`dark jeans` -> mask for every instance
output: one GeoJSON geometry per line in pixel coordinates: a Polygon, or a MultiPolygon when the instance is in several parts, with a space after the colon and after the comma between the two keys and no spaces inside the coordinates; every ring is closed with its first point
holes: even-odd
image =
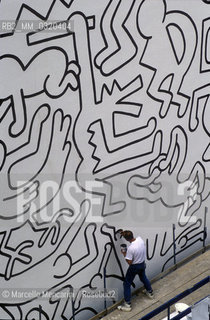
{"type": "Polygon", "coordinates": [[[131,299],[131,285],[136,275],[138,275],[140,279],[144,285],[147,291],[151,292],[152,290],[151,284],[146,275],[145,272],[146,266],[144,261],[143,263],[130,265],[127,271],[123,285],[124,287],[124,298],[127,303],[130,303],[131,299]]]}

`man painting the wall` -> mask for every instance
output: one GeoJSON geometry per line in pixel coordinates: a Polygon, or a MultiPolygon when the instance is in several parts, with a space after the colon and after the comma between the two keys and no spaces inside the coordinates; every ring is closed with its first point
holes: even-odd
{"type": "Polygon", "coordinates": [[[153,291],[150,282],[147,277],[145,271],[146,266],[145,264],[146,254],[146,250],[145,245],[143,239],[139,236],[135,239],[132,232],[128,230],[124,231],[120,231],[121,234],[130,244],[126,250],[125,245],[124,244],[124,249],[121,245],[121,251],[125,258],[129,266],[127,271],[123,285],[124,287],[124,297],[125,301],[123,305],[118,306],[118,309],[122,311],[131,311],[131,285],[136,275],[138,275],[140,279],[143,283],[145,287],[147,296],[150,298],[153,298],[153,291]]]}

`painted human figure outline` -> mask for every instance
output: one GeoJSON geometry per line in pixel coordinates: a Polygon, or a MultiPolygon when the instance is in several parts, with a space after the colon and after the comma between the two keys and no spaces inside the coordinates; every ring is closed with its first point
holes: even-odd
{"type": "Polygon", "coordinates": [[[154,74],[147,90],[149,96],[157,101],[161,102],[161,107],[159,115],[162,119],[167,115],[171,102],[179,106],[178,116],[182,117],[186,112],[189,100],[189,97],[180,92],[181,87],[185,76],[190,67],[194,57],[197,45],[197,30],[191,17],[184,12],[176,11],[172,11],[166,12],[166,0],[143,0],[139,8],[137,24],[140,35],[147,40],[145,48],[140,61],[140,64],[154,71],[154,74]],[[184,50],[181,58],[178,58],[170,35],[170,26],[176,27],[181,32],[184,43],[184,50]],[[167,90],[162,88],[163,82],[170,80],[169,86],[167,90]],[[175,23],[179,15],[179,26],[175,23]],[[162,56],[166,56],[163,61],[162,56]],[[148,23],[148,21],[152,21],[152,23],[148,23]],[[155,16],[152,15],[155,11],[155,16]],[[164,67],[162,64],[164,60],[164,67]]]}
{"type": "MultiPolygon", "coordinates": [[[[19,58],[13,55],[4,55],[0,57],[0,64],[1,74],[6,74],[8,78],[5,84],[0,87],[0,99],[8,101],[0,107],[6,109],[11,103],[14,119],[10,126],[9,130],[11,136],[15,136],[21,134],[25,129],[27,121],[27,116],[25,98],[28,98],[44,92],[51,98],[58,98],[64,94],[69,87],[73,90],[77,90],[78,86],[77,78],[80,70],[74,61],[68,61],[68,57],[65,51],[58,47],[50,47],[39,51],[25,66],[19,58]],[[38,86],[35,91],[31,87],[30,79],[36,75],[38,75],[38,86]],[[52,69],[53,61],[59,61],[59,68],[52,69]]],[[[5,110],[0,112],[5,116],[5,110]]]]}
{"type": "MultiPolygon", "coordinates": [[[[123,164],[113,164],[111,160],[107,171],[106,167],[94,177],[94,171],[98,162],[94,158],[94,154],[107,144],[114,143],[116,150],[116,157],[118,153],[120,159],[126,163],[127,155],[134,142],[138,143],[140,148],[144,145],[143,140],[150,136],[150,146],[146,153],[142,155],[135,148],[135,154],[128,164],[128,169],[123,170],[133,170],[133,166],[136,162],[136,158],[139,157],[139,164],[136,166],[141,166],[153,160],[159,155],[161,142],[161,134],[158,132],[154,135],[156,123],[154,118],[149,119],[147,124],[139,128],[139,131],[134,131],[126,137],[113,137],[112,118],[112,109],[107,124],[109,129],[104,137],[101,124],[107,117],[102,117],[102,111],[107,113],[107,105],[104,105],[105,109],[99,106],[104,101],[97,103],[93,72],[90,60],[88,25],[85,16],[80,13],[76,13],[68,18],[74,20],[74,39],[78,54],[77,57],[81,70],[80,75],[81,109],[75,122],[74,133],[74,142],[78,152],[82,160],[79,165],[76,172],[77,181],[84,191],[87,191],[85,169],[87,162],[89,167],[88,171],[91,172],[91,177],[99,181],[103,182],[104,191],[97,191],[96,194],[104,196],[103,212],[102,214],[107,215],[120,212],[124,209],[125,205],[122,201],[113,204],[111,197],[111,184],[105,179],[121,171],[119,167],[123,164]],[[106,143],[102,146],[95,145],[96,142],[91,137],[93,130],[95,137],[98,133],[106,143]],[[77,28],[83,28],[83,33],[86,40],[77,37],[77,28]],[[88,145],[92,145],[85,154],[81,153],[84,148],[86,149],[88,145]],[[85,45],[87,49],[84,54],[83,49],[85,45]],[[84,131],[84,124],[87,124],[86,131],[84,131]],[[91,84],[91,91],[87,83],[91,84]],[[92,121],[88,120],[91,114],[92,121]],[[91,132],[89,137],[86,132],[91,132]],[[110,137],[111,141],[105,141],[110,137]],[[92,168],[90,171],[90,164],[92,168]],[[126,146],[127,139],[127,148],[126,146]]],[[[136,91],[140,87],[136,84],[138,79],[131,84],[131,92],[136,91]]],[[[134,112],[126,104],[124,108],[131,112],[139,113],[139,108],[134,107],[134,112]]],[[[126,87],[126,96],[129,92],[129,86],[126,87]]]]}
{"type": "Polygon", "coordinates": [[[190,220],[192,216],[200,207],[202,203],[209,194],[208,189],[209,183],[209,179],[206,179],[205,173],[205,169],[201,162],[197,161],[191,170],[191,171],[187,177],[183,177],[182,169],[186,160],[187,152],[187,136],[181,127],[177,126],[171,131],[171,142],[167,154],[162,154],[151,164],[148,176],[133,175],[128,181],[127,188],[129,196],[134,199],[144,199],[151,203],[158,201],[162,202],[165,207],[176,207],[181,206],[181,209],[178,218],[179,225],[186,225],[190,220]],[[167,173],[173,186],[178,186],[174,191],[175,195],[169,199],[167,197],[167,190],[168,184],[163,182],[166,180],[160,176],[165,174],[167,173]],[[182,185],[185,192],[178,192],[182,185]],[[188,188],[184,188],[185,184],[188,188]]]}

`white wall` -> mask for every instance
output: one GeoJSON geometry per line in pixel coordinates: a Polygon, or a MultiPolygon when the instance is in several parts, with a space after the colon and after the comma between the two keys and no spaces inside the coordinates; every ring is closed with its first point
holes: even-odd
{"type": "MultiPolygon", "coordinates": [[[[118,0],[82,1],[78,0],[10,1],[2,0],[0,4],[0,120],[1,219],[0,240],[0,319],[59,319],[87,320],[104,309],[104,299],[84,295],[91,290],[95,294],[103,292],[104,282],[116,301],[122,297],[122,282],[127,267],[120,252],[120,245],[123,240],[115,232],[120,228],[132,230],[136,236],[141,234],[147,246],[147,275],[151,278],[179,261],[200,249],[209,243],[210,236],[204,237],[209,227],[210,133],[209,121],[210,107],[209,91],[210,53],[210,21],[209,17],[210,3],[206,0],[118,0]],[[173,224],[175,229],[176,256],[173,250],[173,224]],[[40,298],[36,296],[42,289],[49,294],[40,298]],[[43,29],[44,24],[48,23],[48,28],[43,29]]],[[[141,285],[136,278],[135,286],[141,285]]],[[[114,301],[106,301],[109,306],[114,301]]]]}

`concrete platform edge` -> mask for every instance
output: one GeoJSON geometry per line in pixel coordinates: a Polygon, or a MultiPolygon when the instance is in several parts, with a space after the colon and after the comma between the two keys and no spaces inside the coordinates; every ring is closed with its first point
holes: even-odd
{"type": "MultiPolygon", "coordinates": [[[[210,249],[210,245],[209,243],[206,247],[199,250],[194,253],[186,258],[182,260],[175,265],[169,268],[152,279],[151,278],[151,283],[153,283],[169,274],[190,261],[191,261],[196,257],[202,254],[210,249]]],[[[122,299],[120,300],[111,306],[107,308],[108,309],[102,311],[93,317],[88,320],[98,320],[102,318],[117,308],[117,306],[121,304],[122,303],[124,299],[122,299]]],[[[142,291],[143,287],[140,287],[132,293],[132,296],[136,295],[140,292],[142,291]]]]}

